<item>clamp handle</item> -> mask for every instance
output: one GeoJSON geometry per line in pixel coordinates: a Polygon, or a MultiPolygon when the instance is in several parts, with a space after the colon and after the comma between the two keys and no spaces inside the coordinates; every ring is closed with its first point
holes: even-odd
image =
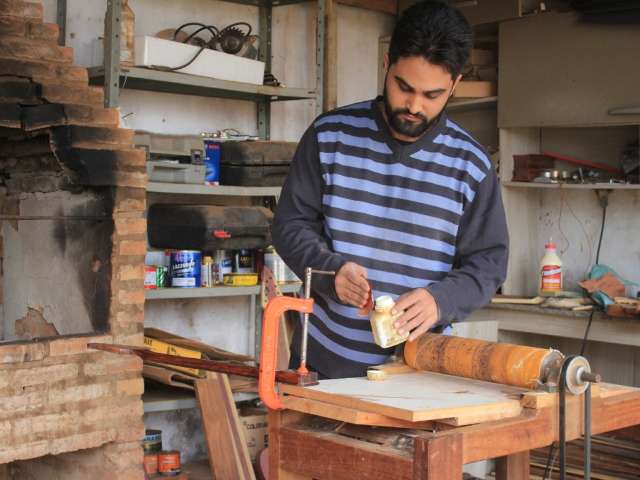
{"type": "Polygon", "coordinates": [[[282,296],[273,298],[267,305],[263,314],[263,322],[259,372],[258,388],[259,396],[269,409],[280,410],[285,408],[275,391],[275,380],[277,364],[277,356],[278,334],[280,322],[280,317],[287,311],[293,310],[308,314],[312,312],[314,301],[310,298],[295,298],[282,296]]]}

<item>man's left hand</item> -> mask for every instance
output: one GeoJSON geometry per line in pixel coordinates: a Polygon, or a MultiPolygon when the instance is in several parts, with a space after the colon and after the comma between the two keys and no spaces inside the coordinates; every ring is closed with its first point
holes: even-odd
{"type": "Polygon", "coordinates": [[[394,322],[394,326],[401,335],[407,332],[412,332],[407,340],[411,341],[416,339],[435,325],[438,320],[438,307],[434,298],[425,288],[418,288],[404,294],[398,298],[392,312],[394,315],[403,311],[405,312],[394,322]]]}

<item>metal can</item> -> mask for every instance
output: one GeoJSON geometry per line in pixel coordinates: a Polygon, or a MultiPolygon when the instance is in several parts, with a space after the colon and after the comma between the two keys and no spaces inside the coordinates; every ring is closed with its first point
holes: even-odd
{"type": "Polygon", "coordinates": [[[155,266],[145,265],[144,276],[144,289],[153,289],[157,288],[157,274],[155,266]]]}
{"type": "Polygon", "coordinates": [[[145,435],[143,439],[143,449],[145,453],[156,453],[162,451],[162,430],[148,429],[145,431],[145,435]]]}
{"type": "Polygon", "coordinates": [[[230,252],[227,250],[217,250],[215,254],[213,266],[213,276],[215,284],[224,284],[224,275],[232,272],[233,259],[230,252]]]}
{"type": "Polygon", "coordinates": [[[165,266],[159,266],[157,267],[156,268],[156,286],[159,288],[164,288],[168,286],[168,276],[169,268],[165,266]]]}
{"type": "Polygon", "coordinates": [[[144,472],[148,475],[153,475],[158,473],[158,456],[157,452],[152,454],[145,454],[143,461],[144,472]]]}
{"type": "Polygon", "coordinates": [[[193,288],[200,287],[201,283],[201,252],[193,250],[179,250],[171,253],[171,286],[181,288],[193,288]]]}
{"type": "Polygon", "coordinates": [[[253,251],[248,249],[242,249],[234,252],[234,256],[233,273],[254,273],[254,262],[253,251]]]}
{"type": "Polygon", "coordinates": [[[160,474],[169,476],[172,475],[176,475],[181,472],[180,453],[181,452],[173,450],[175,451],[163,451],[158,454],[158,470],[160,474]]]}
{"type": "Polygon", "coordinates": [[[212,272],[213,262],[213,258],[210,256],[205,256],[202,261],[201,272],[201,287],[212,287],[214,282],[213,281],[212,272]]]}

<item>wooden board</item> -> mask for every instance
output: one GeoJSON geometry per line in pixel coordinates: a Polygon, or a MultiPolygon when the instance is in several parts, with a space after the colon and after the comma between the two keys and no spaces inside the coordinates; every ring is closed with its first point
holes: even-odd
{"type": "Polygon", "coordinates": [[[286,394],[312,399],[331,404],[413,422],[461,418],[473,418],[474,423],[518,416],[521,412],[520,398],[526,390],[519,388],[428,372],[411,373],[392,375],[383,381],[370,381],[365,378],[354,378],[320,381],[319,386],[303,387],[281,384],[281,391],[286,394]]]}

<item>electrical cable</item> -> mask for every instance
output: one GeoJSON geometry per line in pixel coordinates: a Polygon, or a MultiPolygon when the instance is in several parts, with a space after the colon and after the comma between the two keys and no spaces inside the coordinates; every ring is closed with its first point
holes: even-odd
{"type": "MultiPolygon", "coordinates": [[[[602,192],[595,190],[598,197],[599,203],[602,209],[602,217],[600,233],[597,248],[595,265],[599,264],[600,254],[602,243],[606,219],[606,213],[608,205],[608,191],[602,192]]],[[[542,480],[547,480],[549,474],[552,466],[555,462],[555,458],[554,454],[555,450],[555,444],[550,445],[545,469],[542,480]]],[[[596,310],[592,310],[585,331],[581,345],[580,356],[584,355],[593,318],[596,310]]]]}

